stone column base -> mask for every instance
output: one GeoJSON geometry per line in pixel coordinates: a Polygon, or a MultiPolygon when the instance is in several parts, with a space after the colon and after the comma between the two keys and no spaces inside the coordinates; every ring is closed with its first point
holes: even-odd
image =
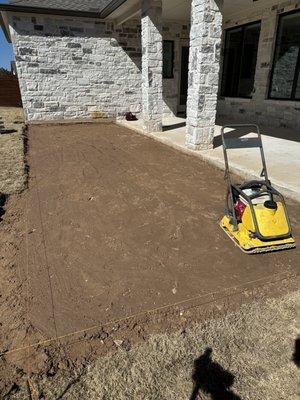
{"type": "Polygon", "coordinates": [[[186,142],[186,147],[190,149],[197,150],[206,150],[211,149],[213,148],[214,130],[214,126],[212,127],[193,127],[189,126],[187,129],[186,142]]]}
{"type": "Polygon", "coordinates": [[[209,150],[213,149],[213,144],[211,143],[205,143],[195,144],[186,142],[186,148],[193,150],[200,150],[198,151],[205,150],[209,150]]]}
{"type": "Polygon", "coordinates": [[[143,128],[146,133],[157,132],[162,132],[162,124],[161,120],[157,121],[151,120],[144,120],[143,123],[143,128]]]}

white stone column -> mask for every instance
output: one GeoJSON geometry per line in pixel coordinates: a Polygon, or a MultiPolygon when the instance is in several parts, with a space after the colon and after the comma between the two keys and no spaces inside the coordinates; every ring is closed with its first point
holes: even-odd
{"type": "Polygon", "coordinates": [[[190,43],[189,70],[188,98],[187,103],[187,123],[186,146],[195,150],[212,148],[213,144],[214,130],[216,115],[220,62],[220,55],[222,28],[221,0],[192,0],[190,43]]]}
{"type": "Polygon", "coordinates": [[[144,125],[145,132],[157,132],[162,131],[162,115],[163,111],[162,88],[162,0],[141,0],[142,16],[141,20],[142,34],[142,109],[144,125]]]}

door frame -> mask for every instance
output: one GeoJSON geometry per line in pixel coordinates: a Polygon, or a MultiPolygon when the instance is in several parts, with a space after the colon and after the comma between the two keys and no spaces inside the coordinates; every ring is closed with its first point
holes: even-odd
{"type": "Polygon", "coordinates": [[[190,43],[189,39],[181,39],[179,45],[179,70],[178,89],[177,108],[177,112],[180,113],[186,113],[187,109],[187,106],[185,105],[181,105],[180,103],[181,87],[182,67],[182,48],[185,47],[190,47],[190,43]]]}

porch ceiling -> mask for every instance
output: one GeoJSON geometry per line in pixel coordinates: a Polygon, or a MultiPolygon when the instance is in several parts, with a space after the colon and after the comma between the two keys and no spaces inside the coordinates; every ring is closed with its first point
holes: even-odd
{"type": "MultiPolygon", "coordinates": [[[[190,20],[191,0],[163,0],[163,19],[172,20],[181,20],[188,21],[190,20]]],[[[140,0],[128,0],[123,4],[108,17],[110,18],[122,22],[123,18],[128,19],[129,16],[135,17],[140,14],[140,0]]]]}
{"type": "Polygon", "coordinates": [[[189,0],[163,0],[163,19],[168,20],[181,20],[188,21],[190,20],[191,8],[191,1],[189,0]]]}
{"type": "Polygon", "coordinates": [[[274,4],[274,0],[224,0],[224,4],[223,13],[226,19],[232,15],[234,15],[243,11],[247,14],[247,11],[255,10],[259,10],[259,9],[268,7],[269,5],[274,4]]]}
{"type": "MultiPolygon", "coordinates": [[[[162,0],[163,4],[163,20],[171,20],[188,21],[190,20],[191,6],[192,0],[162,0]]],[[[242,11],[246,12],[251,10],[263,8],[274,3],[274,0],[223,0],[224,4],[223,9],[224,18],[228,18],[242,11]]],[[[128,0],[110,15],[110,18],[122,21],[123,16],[130,17],[135,17],[140,14],[140,0],[128,0]]]]}

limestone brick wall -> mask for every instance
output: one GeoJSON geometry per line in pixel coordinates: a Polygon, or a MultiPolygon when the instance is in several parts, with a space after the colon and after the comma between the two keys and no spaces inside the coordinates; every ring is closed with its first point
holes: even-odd
{"type": "Polygon", "coordinates": [[[129,111],[136,113],[141,112],[141,59],[140,26],[137,22],[129,22],[121,26],[115,27],[112,23],[97,20],[41,16],[10,15],[10,27],[14,49],[16,56],[16,63],[24,108],[28,120],[44,120],[78,118],[98,116],[118,117],[129,111]]]}
{"type": "Polygon", "coordinates": [[[158,132],[162,130],[162,110],[163,106],[162,91],[162,69],[163,65],[162,48],[162,0],[154,0],[151,2],[147,0],[141,1],[142,9],[141,21],[142,33],[141,31],[142,39],[142,105],[143,127],[146,132],[158,132]]]}
{"type": "Polygon", "coordinates": [[[187,113],[187,125],[186,146],[195,150],[212,148],[213,142],[215,124],[217,103],[220,59],[220,53],[222,30],[222,17],[221,8],[218,0],[192,0],[192,22],[190,34],[189,77],[188,88],[187,113]]]}
{"type": "MultiPolygon", "coordinates": [[[[10,14],[10,28],[16,59],[16,63],[24,108],[27,120],[43,120],[103,117],[112,117],[123,118],[125,113],[130,111],[140,116],[142,111],[141,102],[142,97],[141,60],[141,28],[140,21],[129,21],[121,26],[116,26],[111,22],[81,18],[68,18],[64,17],[15,14],[10,14]]],[[[170,23],[163,27],[164,38],[175,41],[175,68],[174,79],[164,80],[164,115],[176,114],[179,92],[181,39],[187,37],[189,27],[180,23],[170,23]]]]}
{"type": "Polygon", "coordinates": [[[256,21],[261,20],[261,28],[254,87],[254,91],[252,99],[227,98],[220,98],[218,102],[218,116],[223,120],[225,119],[227,123],[236,119],[249,122],[278,127],[285,127],[300,130],[300,101],[290,101],[274,100],[268,99],[268,92],[276,40],[278,16],[282,13],[300,8],[300,4],[299,0],[274,0],[274,3],[264,8],[252,12],[241,13],[232,17],[225,16],[224,21],[224,29],[243,24],[256,21]]]}

